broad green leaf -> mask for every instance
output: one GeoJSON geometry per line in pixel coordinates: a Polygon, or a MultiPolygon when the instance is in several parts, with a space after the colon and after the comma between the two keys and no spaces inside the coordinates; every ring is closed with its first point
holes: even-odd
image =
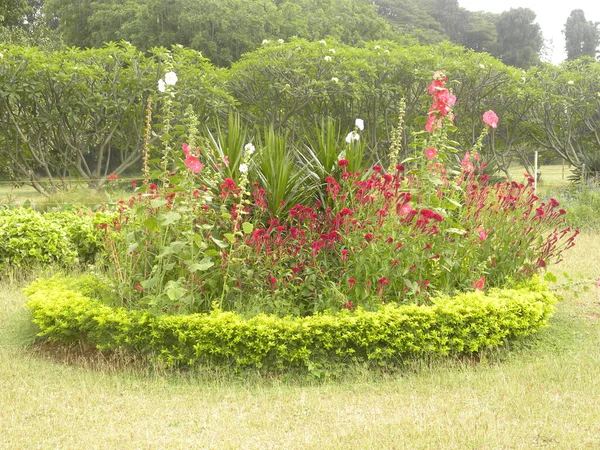
{"type": "Polygon", "coordinates": [[[248,234],[252,233],[254,228],[253,224],[248,222],[243,222],[242,225],[243,232],[246,234],[248,234]]]}
{"type": "Polygon", "coordinates": [[[206,257],[199,261],[201,262],[195,263],[189,266],[189,271],[192,272],[201,271],[205,271],[214,266],[214,262],[212,258],[206,257]]]}

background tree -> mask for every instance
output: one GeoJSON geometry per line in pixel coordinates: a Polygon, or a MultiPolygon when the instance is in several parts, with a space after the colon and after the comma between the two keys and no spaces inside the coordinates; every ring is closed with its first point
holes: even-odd
{"type": "Polygon", "coordinates": [[[566,22],[563,32],[565,36],[565,47],[567,54],[567,60],[572,60],[584,56],[590,56],[595,58],[597,53],[597,48],[600,43],[600,31],[598,27],[599,24],[586,20],[584,10],[577,9],[572,11],[566,22]]]}
{"type": "Polygon", "coordinates": [[[502,13],[498,18],[496,23],[497,37],[497,42],[493,49],[492,54],[497,57],[506,64],[526,69],[540,62],[540,54],[543,44],[543,38],[540,26],[535,22],[536,16],[534,12],[527,8],[512,8],[502,13]]]}
{"type": "Polygon", "coordinates": [[[0,26],[18,26],[23,25],[26,13],[30,10],[26,0],[2,0],[0,3],[0,26]]]}

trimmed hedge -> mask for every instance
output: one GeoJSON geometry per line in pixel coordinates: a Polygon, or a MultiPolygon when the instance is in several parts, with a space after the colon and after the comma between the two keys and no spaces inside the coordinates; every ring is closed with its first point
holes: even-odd
{"type": "Polygon", "coordinates": [[[25,268],[41,264],[53,264],[68,265],[80,262],[91,262],[96,254],[102,247],[102,231],[95,225],[109,220],[110,215],[106,213],[87,214],[72,212],[61,212],[43,213],[26,208],[22,209],[0,209],[0,269],[11,266],[25,268]]]}
{"type": "Polygon", "coordinates": [[[501,345],[508,340],[531,334],[546,326],[556,299],[541,282],[534,280],[515,289],[495,289],[485,294],[479,291],[435,299],[430,306],[384,304],[378,312],[359,310],[297,318],[260,315],[246,320],[235,313],[216,310],[208,314],[178,315],[158,315],[145,311],[109,307],[98,299],[107,294],[104,286],[90,277],[73,278],[55,277],[36,281],[27,288],[28,304],[42,339],[67,343],[79,341],[100,349],[117,349],[143,353],[170,366],[192,366],[198,364],[228,365],[236,368],[251,367],[279,369],[349,361],[389,364],[409,356],[475,353],[483,349],[501,345]]]}

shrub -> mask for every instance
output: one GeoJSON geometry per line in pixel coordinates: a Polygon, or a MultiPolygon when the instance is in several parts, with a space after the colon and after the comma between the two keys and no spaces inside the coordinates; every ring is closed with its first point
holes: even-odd
{"type": "Polygon", "coordinates": [[[503,344],[507,340],[528,335],[546,326],[556,299],[536,278],[512,289],[492,289],[486,294],[480,291],[464,293],[454,297],[438,297],[427,306],[387,304],[374,313],[360,309],[300,318],[259,315],[248,320],[235,313],[213,309],[209,314],[175,315],[156,315],[151,312],[109,307],[98,299],[107,294],[105,286],[87,275],[77,279],[56,277],[35,282],[26,289],[28,303],[41,338],[64,343],[80,341],[100,349],[121,350],[139,352],[173,366],[191,366],[205,364],[223,364],[237,368],[252,367],[276,369],[295,367],[311,368],[317,365],[340,362],[367,362],[379,365],[396,363],[407,357],[429,355],[468,354],[503,344]]]}
{"type": "Polygon", "coordinates": [[[42,213],[29,209],[2,209],[0,213],[0,268],[13,267],[27,268],[33,266],[43,264],[52,264],[69,265],[79,262],[91,262],[103,244],[102,237],[102,231],[98,229],[97,224],[107,221],[108,215],[101,213],[68,212],[42,213]]]}

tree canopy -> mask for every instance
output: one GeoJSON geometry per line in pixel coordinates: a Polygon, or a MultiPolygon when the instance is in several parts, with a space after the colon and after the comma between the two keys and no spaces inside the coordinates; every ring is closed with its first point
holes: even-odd
{"type": "Polygon", "coordinates": [[[584,11],[580,9],[572,10],[565,24],[564,31],[566,44],[565,45],[568,60],[572,60],[584,56],[596,57],[597,49],[600,44],[600,31],[597,26],[600,24],[586,20],[584,11]]]}

